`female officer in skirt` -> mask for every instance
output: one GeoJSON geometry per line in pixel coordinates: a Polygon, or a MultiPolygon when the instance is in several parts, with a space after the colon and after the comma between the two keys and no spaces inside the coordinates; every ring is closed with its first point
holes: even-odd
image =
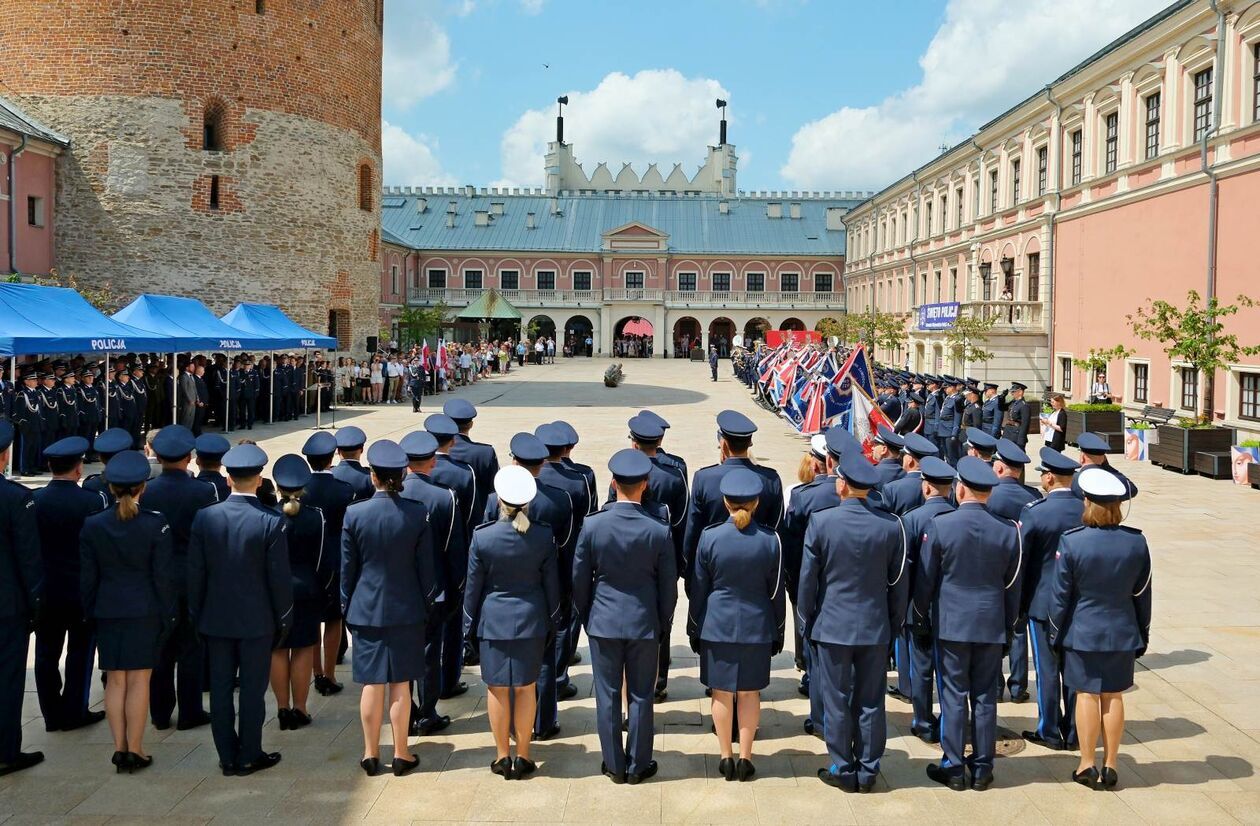
{"type": "Polygon", "coordinates": [[[1139,530],[1122,526],[1122,502],[1130,497],[1126,482],[1101,468],[1087,468],[1079,473],[1073,487],[1084,497],[1083,526],[1065,532],[1061,537],[1049,612],[1052,644],[1062,652],[1063,683],[1076,691],[1075,716],[1081,754],[1078,769],[1071,776],[1075,782],[1097,789],[1113,789],[1117,783],[1116,763],[1124,726],[1123,692],[1134,684],[1134,660],[1147,651],[1152,602],[1152,565],[1146,540],[1139,530]],[[1096,768],[1096,748],[1100,733],[1103,741],[1103,768],[1096,768]]]}
{"type": "Polygon", "coordinates": [[[96,622],[99,665],[107,674],[105,708],[116,749],[111,760],[119,773],[131,772],[151,766],[153,758],[145,753],[143,739],[148,716],[150,679],[164,635],[175,627],[176,593],[172,573],[171,536],[167,522],[158,512],[140,510],[138,503],[151,469],[143,454],[126,449],[111,457],[104,473],[115,506],[87,518],[80,536],[81,568],[81,592],[85,614],[96,622]]]}
{"type": "Polygon", "coordinates": [[[560,607],[556,547],[551,528],[541,523],[531,523],[526,513],[537,492],[536,481],[526,468],[515,466],[500,469],[493,479],[500,509],[497,520],[475,529],[470,548],[464,603],[464,635],[480,652],[481,677],[488,690],[487,709],[497,753],[490,770],[509,780],[530,775],[537,767],[529,756],[536,702],[535,687],[547,641],[554,635],[560,607]],[[514,718],[517,749],[515,761],[509,755],[509,733],[514,718]]]}
{"type": "Polygon", "coordinates": [[[279,510],[285,519],[294,601],[292,627],[281,646],[272,653],[270,680],[277,704],[277,716],[280,730],[299,729],[312,723],[307,706],[312,679],[316,646],[320,637],[320,621],[331,582],[332,555],[325,553],[325,521],[319,508],[301,503],[301,499],[312,474],[305,460],[296,454],[287,454],[276,461],[273,472],[280,499],[279,510]]]}
{"type": "Polygon", "coordinates": [[[407,736],[411,706],[410,683],[424,679],[425,620],[440,588],[433,557],[433,544],[427,508],[419,502],[400,497],[408,457],[394,441],[382,440],[372,443],[367,455],[375,495],[347,508],[342,531],[341,588],[342,609],[353,640],[352,678],[363,686],[360,705],[365,754],[359,765],[370,777],[378,774],[382,712],[387,692],[394,742],[393,775],[402,776],[417,768],[420,760],[409,752],[407,736]]]}
{"type": "Polygon", "coordinates": [[[785,604],[782,552],[776,533],[756,523],[753,518],[763,487],[760,475],[740,468],[722,478],[719,488],[731,518],[704,530],[697,548],[688,622],[692,650],[700,655],[700,681],[712,691],[712,711],[721,754],[719,770],[726,780],[751,780],[755,770],[750,758],[760,715],[760,691],[768,686],[771,657],[782,650],[784,642],[785,604]],[[738,763],[732,757],[732,723],[737,707],[740,753],[738,763]]]}

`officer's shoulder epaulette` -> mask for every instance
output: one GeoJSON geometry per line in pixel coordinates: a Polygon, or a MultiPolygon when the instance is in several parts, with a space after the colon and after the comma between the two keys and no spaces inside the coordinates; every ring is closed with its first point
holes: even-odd
{"type": "Polygon", "coordinates": [[[829,505],[829,506],[815,510],[810,513],[811,518],[818,515],[827,513],[832,511],[836,511],[839,505],[829,505]]]}
{"type": "Polygon", "coordinates": [[[725,521],[721,521],[704,527],[701,532],[702,534],[714,529],[722,527],[729,523],[725,521]]]}
{"type": "Polygon", "coordinates": [[[1047,498],[1042,497],[1031,501],[1027,503],[1023,506],[1023,509],[1027,510],[1038,506],[1047,501],[1047,498]]]}
{"type": "Polygon", "coordinates": [[[475,532],[494,525],[497,524],[498,519],[494,521],[486,522],[479,525],[474,526],[473,530],[475,534],[475,532]]]}
{"type": "Polygon", "coordinates": [[[1126,525],[1120,525],[1116,527],[1125,532],[1133,535],[1144,536],[1143,532],[1139,529],[1135,527],[1126,525]]]}
{"type": "Polygon", "coordinates": [[[1079,532],[1083,530],[1087,526],[1081,525],[1069,529],[1064,531],[1060,536],[1065,536],[1079,532]]]}

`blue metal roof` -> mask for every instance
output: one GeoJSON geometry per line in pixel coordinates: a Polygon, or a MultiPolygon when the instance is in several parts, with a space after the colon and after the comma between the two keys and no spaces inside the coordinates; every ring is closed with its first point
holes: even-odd
{"type": "Polygon", "coordinates": [[[766,197],[670,196],[633,194],[567,194],[556,197],[558,212],[553,214],[549,195],[451,194],[440,193],[400,194],[396,189],[387,191],[381,212],[384,238],[421,251],[468,250],[572,252],[598,253],[603,247],[603,234],[635,221],[667,233],[670,253],[837,256],[845,253],[845,231],[826,229],[827,208],[851,209],[861,198],[817,198],[766,197]],[[502,215],[488,215],[489,225],[477,226],[475,212],[491,212],[491,204],[502,204],[502,215]],[[782,218],[768,218],[767,204],[782,204],[782,218]],[[447,225],[448,207],[455,207],[454,228],[447,225]],[[800,204],[801,218],[788,217],[793,204],[800,204]],[[535,229],[527,228],[527,214],[534,213],[535,229]],[[721,213],[721,203],[727,204],[727,213],[721,213]]]}

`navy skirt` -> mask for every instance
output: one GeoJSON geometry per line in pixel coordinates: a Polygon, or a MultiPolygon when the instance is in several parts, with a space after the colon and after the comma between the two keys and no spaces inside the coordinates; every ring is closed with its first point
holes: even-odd
{"type": "Polygon", "coordinates": [[[350,626],[353,643],[352,660],[352,675],[355,682],[364,685],[396,683],[423,679],[425,670],[424,663],[425,625],[421,624],[384,627],[350,626]]]}
{"type": "Polygon", "coordinates": [[[97,648],[100,669],[104,671],[150,670],[156,666],[162,629],[161,620],[156,617],[97,619],[97,648]]]}
{"type": "Polygon", "coordinates": [[[759,691],[766,688],[769,683],[772,644],[768,643],[731,643],[702,641],[700,655],[700,682],[710,689],[724,691],[759,691]]]}
{"type": "Polygon", "coordinates": [[[1134,685],[1135,651],[1090,652],[1067,649],[1063,651],[1063,683],[1078,692],[1094,694],[1123,692],[1134,685]]]}
{"type": "Polygon", "coordinates": [[[292,626],[282,646],[285,649],[300,649],[316,645],[320,639],[320,627],[321,615],[327,603],[323,598],[318,600],[298,600],[294,602],[292,626]]]}
{"type": "Polygon", "coordinates": [[[535,683],[539,677],[545,646],[545,638],[529,638],[509,640],[479,640],[481,678],[485,685],[497,687],[521,687],[535,683]]]}

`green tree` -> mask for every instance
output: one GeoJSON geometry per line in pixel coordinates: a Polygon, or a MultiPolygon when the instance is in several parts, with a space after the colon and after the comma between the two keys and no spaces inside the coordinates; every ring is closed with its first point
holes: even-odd
{"type": "Polygon", "coordinates": [[[114,290],[109,280],[95,285],[82,284],[74,273],[69,273],[63,276],[54,269],[47,276],[35,275],[32,282],[38,285],[70,288],[79,293],[95,308],[106,315],[111,315],[123,307],[122,298],[114,290]]]}
{"type": "Polygon", "coordinates": [[[1197,291],[1189,290],[1184,308],[1162,300],[1150,300],[1127,317],[1133,332],[1142,339],[1159,342],[1170,359],[1186,362],[1198,370],[1203,379],[1203,395],[1195,412],[1200,421],[1210,421],[1216,372],[1230,363],[1260,352],[1260,345],[1242,345],[1236,333],[1227,333],[1222,319],[1236,315],[1242,307],[1256,307],[1256,301],[1245,295],[1238,295],[1234,304],[1222,304],[1214,295],[1205,304],[1197,291]]]}
{"type": "Polygon", "coordinates": [[[401,340],[400,345],[406,347],[428,338],[436,338],[442,329],[450,324],[449,309],[444,303],[439,303],[431,307],[408,307],[403,309],[397,317],[397,323],[401,340]]]}
{"type": "Polygon", "coordinates": [[[961,362],[964,366],[968,364],[986,362],[994,358],[995,354],[987,349],[989,333],[1000,318],[1000,314],[994,314],[987,317],[960,314],[952,326],[945,331],[945,349],[955,361],[961,362]]]}
{"type": "Polygon", "coordinates": [[[1091,348],[1086,356],[1082,358],[1073,358],[1072,361],[1075,366],[1086,371],[1091,377],[1101,371],[1106,371],[1111,361],[1124,359],[1134,354],[1135,350],[1119,345],[1106,349],[1099,349],[1091,348]]]}
{"type": "Polygon", "coordinates": [[[819,325],[818,330],[824,337],[836,336],[844,343],[864,343],[873,356],[877,350],[894,352],[904,347],[907,339],[904,314],[888,313],[877,311],[872,313],[848,314],[836,320],[826,319],[819,325]]]}

